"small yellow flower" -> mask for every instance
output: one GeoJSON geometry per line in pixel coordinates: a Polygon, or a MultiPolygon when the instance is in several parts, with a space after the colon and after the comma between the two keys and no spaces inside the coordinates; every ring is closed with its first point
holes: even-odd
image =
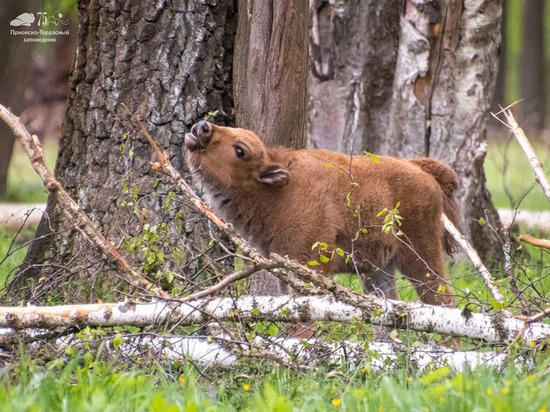
{"type": "Polygon", "coordinates": [[[530,341],[529,344],[530,348],[534,348],[536,344],[536,342],[534,341],[530,341]]]}
{"type": "Polygon", "coordinates": [[[546,412],[547,410],[545,406],[544,406],[540,408],[539,411],[540,412],[546,412]]]}
{"type": "Polygon", "coordinates": [[[510,379],[508,381],[508,386],[513,386],[513,381],[514,380],[510,379]]]}
{"type": "Polygon", "coordinates": [[[532,381],[536,380],[535,379],[534,375],[528,375],[527,380],[532,382],[532,381]]]}
{"type": "Polygon", "coordinates": [[[248,383],[244,383],[243,382],[242,387],[244,391],[249,391],[250,389],[250,385],[248,383]]]}
{"type": "Polygon", "coordinates": [[[180,375],[178,379],[178,381],[182,386],[185,383],[186,379],[184,375],[180,375]]]}
{"type": "Polygon", "coordinates": [[[363,373],[367,372],[367,370],[364,366],[361,370],[362,374],[363,373]]]}
{"type": "Polygon", "coordinates": [[[334,398],[332,401],[332,405],[336,407],[342,406],[341,405],[341,400],[338,398],[334,398]]]}
{"type": "Polygon", "coordinates": [[[493,394],[493,390],[489,388],[486,392],[489,396],[493,394]]]}
{"type": "Polygon", "coordinates": [[[386,409],[382,406],[379,406],[378,408],[378,412],[384,412],[385,410],[386,409]]]}
{"type": "Polygon", "coordinates": [[[509,392],[509,388],[505,387],[503,388],[501,389],[503,390],[501,390],[503,394],[507,394],[509,392]]]}
{"type": "Polygon", "coordinates": [[[412,382],[413,380],[414,379],[410,376],[407,376],[406,379],[408,382],[412,382]]]}

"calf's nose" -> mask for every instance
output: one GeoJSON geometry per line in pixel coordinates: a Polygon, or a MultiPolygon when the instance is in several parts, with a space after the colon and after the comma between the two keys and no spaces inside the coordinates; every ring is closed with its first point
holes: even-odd
{"type": "Polygon", "coordinates": [[[212,129],[211,125],[208,122],[204,121],[200,121],[194,125],[193,126],[191,130],[191,133],[195,135],[195,136],[199,138],[204,137],[208,137],[211,135],[212,129]]]}

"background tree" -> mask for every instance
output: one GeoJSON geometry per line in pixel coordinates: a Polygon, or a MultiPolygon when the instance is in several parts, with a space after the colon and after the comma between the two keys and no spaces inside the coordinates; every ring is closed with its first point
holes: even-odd
{"type": "Polygon", "coordinates": [[[357,153],[366,150],[381,154],[405,157],[429,156],[443,159],[458,172],[462,185],[459,195],[465,218],[462,228],[483,256],[500,255],[500,247],[490,228],[477,223],[482,216],[498,229],[500,223],[485,186],[483,163],[486,154],[485,131],[496,78],[500,32],[501,3],[497,0],[488,0],[473,4],[456,0],[447,2],[434,0],[421,3],[406,2],[400,13],[397,4],[388,4],[352,2],[337,5],[326,1],[313,2],[312,42],[314,46],[311,80],[314,90],[311,101],[310,123],[315,145],[326,146],[333,136],[343,136],[336,146],[357,153]],[[325,116],[333,121],[335,126],[317,127],[316,123],[325,116]],[[355,37],[360,27],[366,27],[359,37],[367,40],[358,42],[355,37]],[[320,102],[317,97],[324,93],[330,96],[320,102]],[[327,81],[337,86],[324,86],[327,81]],[[329,95],[326,90],[336,89],[329,95]]]}
{"type": "Polygon", "coordinates": [[[387,137],[387,120],[392,101],[392,88],[397,58],[397,49],[399,38],[400,1],[353,0],[336,4],[328,0],[310,1],[311,26],[310,35],[310,57],[308,125],[311,146],[359,154],[364,150],[376,151],[378,142],[387,137]]]}
{"type": "Polygon", "coordinates": [[[524,100],[520,106],[521,112],[521,121],[526,129],[540,132],[544,127],[545,121],[546,107],[545,68],[544,37],[544,24],[545,0],[531,0],[524,3],[523,12],[522,30],[523,36],[520,71],[520,92],[521,96],[524,100]]]}
{"type": "MultiPolygon", "coordinates": [[[[10,35],[10,21],[22,13],[35,9],[40,3],[36,0],[21,0],[23,1],[5,3],[0,9],[0,44],[0,55],[4,57],[0,61],[0,100],[6,106],[10,107],[15,112],[20,113],[25,107],[26,103],[25,94],[32,68],[31,61],[34,43],[24,43],[23,39],[10,35]]],[[[3,122],[0,126],[0,197],[6,193],[7,175],[15,139],[10,129],[3,122]]]]}
{"type": "Polygon", "coordinates": [[[307,69],[308,37],[307,33],[308,17],[307,2],[296,0],[275,1],[271,0],[239,0],[238,25],[233,66],[234,95],[236,122],[239,127],[251,129],[270,144],[278,144],[296,148],[304,148],[307,142],[306,131],[307,69]]]}

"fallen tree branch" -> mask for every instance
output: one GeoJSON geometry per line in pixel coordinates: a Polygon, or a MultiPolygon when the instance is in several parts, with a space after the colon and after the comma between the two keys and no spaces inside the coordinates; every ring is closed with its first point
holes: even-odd
{"type": "Polygon", "coordinates": [[[474,266],[478,273],[480,274],[493,298],[499,303],[504,304],[506,300],[494,283],[493,278],[490,272],[483,263],[475,250],[466,239],[458,230],[445,214],[442,214],[442,219],[444,226],[447,231],[459,245],[466,254],[468,258],[474,266]]]}
{"type": "Polygon", "coordinates": [[[527,234],[520,234],[518,238],[520,241],[542,248],[550,250],[550,240],[541,239],[535,238],[527,234]]]}
{"type": "Polygon", "coordinates": [[[15,136],[22,145],[30,160],[32,167],[39,176],[48,191],[56,200],[56,204],[66,219],[75,223],[75,229],[79,231],[87,242],[95,246],[107,257],[116,263],[122,273],[121,277],[131,285],[141,290],[145,290],[160,296],[168,295],[134,270],[119,253],[117,248],[102,235],[76,202],[71,198],[45,164],[43,152],[41,144],[36,135],[31,135],[17,116],[0,104],[0,117],[11,129],[15,136]]]}
{"type": "Polygon", "coordinates": [[[520,344],[531,348],[531,342],[539,342],[550,337],[550,324],[534,323],[497,313],[493,315],[471,312],[467,310],[424,304],[420,302],[405,302],[385,300],[380,311],[376,311],[379,299],[372,296],[363,296],[363,309],[328,296],[264,296],[200,300],[184,304],[169,302],[137,303],[129,301],[116,304],[105,303],[88,305],[0,308],[0,327],[17,329],[71,327],[109,327],[121,325],[138,326],[151,326],[165,324],[189,325],[199,323],[210,322],[214,319],[221,321],[265,320],[287,322],[333,321],[350,322],[357,319],[372,324],[410,330],[437,332],[443,334],[480,339],[492,344],[509,344],[521,335],[520,344]]]}

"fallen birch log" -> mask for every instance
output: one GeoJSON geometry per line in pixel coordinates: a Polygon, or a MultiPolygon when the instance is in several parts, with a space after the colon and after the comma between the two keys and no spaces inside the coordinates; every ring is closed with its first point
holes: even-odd
{"type": "Polygon", "coordinates": [[[181,303],[165,302],[143,303],[124,302],[116,304],[109,303],[86,305],[0,308],[0,327],[18,329],[68,327],[106,327],[122,325],[141,326],[168,324],[188,325],[207,322],[241,320],[266,320],[287,322],[331,321],[348,322],[358,319],[371,324],[410,330],[433,332],[482,340],[492,344],[509,344],[517,340],[525,348],[550,337],[550,324],[532,323],[500,313],[491,314],[473,313],[467,310],[428,305],[418,302],[404,302],[380,299],[370,296],[364,296],[364,305],[360,307],[344,303],[331,296],[308,296],[300,297],[278,296],[244,296],[239,298],[222,298],[181,303]]]}
{"type": "MultiPolygon", "coordinates": [[[[479,366],[502,368],[506,366],[508,358],[506,354],[494,352],[456,351],[439,346],[429,344],[418,347],[410,347],[394,342],[351,342],[347,341],[329,342],[319,339],[309,339],[305,342],[296,338],[278,338],[266,340],[260,337],[254,339],[253,346],[244,342],[236,342],[220,337],[205,339],[204,337],[135,335],[123,337],[123,342],[116,349],[110,344],[108,350],[129,358],[143,356],[144,353],[155,353],[155,358],[159,357],[170,360],[180,360],[189,359],[207,365],[228,368],[236,366],[240,356],[262,356],[255,348],[260,347],[290,364],[302,365],[304,369],[320,364],[346,364],[352,367],[370,367],[376,371],[380,371],[399,367],[398,360],[406,354],[408,361],[421,371],[429,367],[449,366],[455,370],[462,371],[466,368],[474,369],[479,366]]],[[[60,350],[69,345],[77,346],[82,343],[77,339],[64,338],[57,340],[60,350]]],[[[530,363],[521,362],[521,366],[529,367],[530,363]]]]}

